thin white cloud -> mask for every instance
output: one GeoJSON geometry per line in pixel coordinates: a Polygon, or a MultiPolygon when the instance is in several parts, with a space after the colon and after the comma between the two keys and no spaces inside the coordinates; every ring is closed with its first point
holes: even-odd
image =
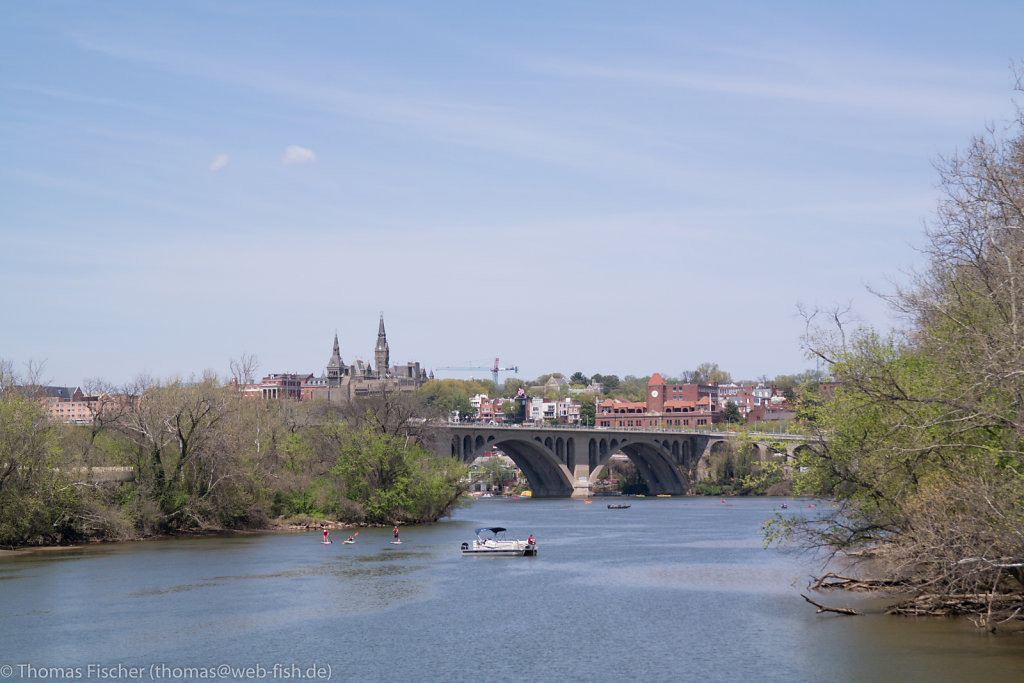
{"type": "Polygon", "coordinates": [[[879,111],[904,116],[920,116],[924,114],[946,119],[951,115],[972,115],[991,109],[993,102],[990,96],[943,85],[937,70],[917,73],[908,68],[901,71],[904,81],[888,83],[861,73],[823,73],[805,64],[786,80],[767,77],[746,77],[727,72],[715,74],[690,70],[643,66],[632,67],[610,66],[559,59],[532,59],[527,62],[538,72],[569,78],[614,82],[622,85],[697,91],[748,97],[783,100],[879,111]],[[941,85],[929,85],[927,76],[938,81],[941,85]]]}
{"type": "Polygon", "coordinates": [[[313,163],[316,161],[316,154],[310,149],[295,145],[291,145],[286,148],[281,162],[286,165],[295,165],[313,163]]]}
{"type": "Polygon", "coordinates": [[[229,161],[228,155],[224,154],[217,154],[209,165],[209,170],[213,172],[219,171],[228,165],[229,161]]]}

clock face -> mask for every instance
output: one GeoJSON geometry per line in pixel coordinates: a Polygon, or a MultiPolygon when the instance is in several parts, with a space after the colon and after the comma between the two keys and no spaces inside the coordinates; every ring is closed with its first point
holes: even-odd
{"type": "Polygon", "coordinates": [[[657,397],[658,395],[658,391],[656,390],[652,390],[651,395],[653,397],[657,397]]]}

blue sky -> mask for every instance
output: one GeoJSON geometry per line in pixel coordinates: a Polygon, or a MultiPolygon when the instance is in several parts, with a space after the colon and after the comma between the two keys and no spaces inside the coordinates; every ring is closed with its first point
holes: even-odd
{"type": "Polygon", "coordinates": [[[895,322],[866,286],[884,289],[921,261],[915,249],[938,198],[933,162],[1014,113],[1010,63],[1024,58],[1022,3],[562,2],[48,2],[5,3],[0,12],[0,359],[45,362],[48,381],[72,385],[94,377],[121,384],[142,373],[161,378],[213,370],[225,376],[230,359],[255,353],[262,372],[323,372],[337,330],[344,360],[371,359],[379,312],[384,311],[393,363],[418,360],[426,367],[515,364],[527,379],[550,371],[670,376],[710,360],[743,379],[813,368],[800,349],[798,306],[850,304],[865,323],[887,328],[895,322]]]}

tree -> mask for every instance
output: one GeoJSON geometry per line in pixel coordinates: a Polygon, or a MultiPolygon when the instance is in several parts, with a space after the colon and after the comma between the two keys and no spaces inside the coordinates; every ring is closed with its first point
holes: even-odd
{"type": "Polygon", "coordinates": [[[441,458],[398,436],[380,433],[368,427],[358,429],[344,428],[337,433],[340,445],[337,462],[331,472],[343,481],[345,497],[356,505],[362,520],[373,523],[423,522],[435,521],[452,507],[467,489],[466,478],[468,468],[450,458],[441,458]]]}
{"type": "Polygon", "coordinates": [[[34,400],[11,390],[0,393],[0,545],[36,544],[57,542],[75,536],[73,522],[79,506],[77,494],[67,474],[60,471],[61,453],[55,430],[48,422],[45,412],[34,400]]]}
{"type": "Polygon", "coordinates": [[[582,424],[589,426],[594,426],[596,418],[596,405],[594,396],[587,394],[580,395],[580,409],[579,413],[582,424]]]}
{"type": "Polygon", "coordinates": [[[851,552],[867,547],[885,557],[889,578],[902,580],[959,607],[984,613],[983,622],[993,625],[1013,610],[1001,610],[995,596],[1024,593],[1024,388],[1020,370],[1024,361],[1024,114],[1020,114],[1005,132],[992,128],[972,142],[965,153],[940,160],[938,168],[944,196],[937,217],[926,232],[927,269],[915,274],[912,283],[884,297],[909,321],[906,330],[885,334],[869,329],[848,329],[841,311],[830,312],[830,328],[817,326],[818,312],[808,312],[807,349],[825,363],[839,386],[830,398],[822,398],[815,411],[820,443],[800,459],[799,488],[833,496],[840,502],[835,514],[816,521],[774,522],[773,530],[789,538],[851,552]],[[978,607],[976,595],[988,596],[978,607]]]}
{"type": "Polygon", "coordinates": [[[730,400],[726,402],[722,415],[725,422],[734,424],[744,422],[744,420],[737,406],[733,401],[730,400]]]}
{"type": "Polygon", "coordinates": [[[617,395],[635,401],[642,401],[646,400],[647,386],[650,377],[636,377],[631,375],[627,375],[618,386],[617,395]]]}
{"type": "Polygon", "coordinates": [[[570,376],[569,380],[572,385],[578,387],[585,387],[589,383],[589,379],[581,372],[577,371],[570,376]]]}
{"type": "Polygon", "coordinates": [[[489,489],[494,490],[494,486],[502,487],[507,481],[511,481],[515,476],[515,465],[507,464],[502,457],[495,455],[483,460],[481,467],[483,477],[487,481],[489,489]]]}
{"type": "Polygon", "coordinates": [[[709,384],[713,383],[724,384],[731,382],[731,377],[730,373],[720,369],[717,363],[709,362],[703,362],[697,366],[697,368],[691,371],[684,371],[682,374],[682,379],[685,383],[700,384],[709,384]]]}
{"type": "Polygon", "coordinates": [[[253,354],[247,353],[243,353],[239,359],[232,359],[229,363],[229,367],[232,378],[238,386],[255,382],[255,376],[259,366],[259,362],[258,357],[253,354]]]}
{"type": "Polygon", "coordinates": [[[240,474],[237,460],[242,451],[230,442],[230,435],[223,424],[231,404],[228,391],[211,376],[201,381],[187,383],[177,380],[161,383],[141,378],[121,391],[126,413],[113,427],[132,444],[131,463],[135,468],[136,478],[145,496],[156,503],[158,513],[153,522],[158,528],[175,529],[219,525],[246,514],[247,496],[235,497],[248,482],[240,474]]]}
{"type": "Polygon", "coordinates": [[[506,398],[513,398],[517,395],[520,388],[526,391],[529,385],[523,380],[516,378],[509,378],[506,381],[500,393],[500,396],[506,398]]]}
{"type": "Polygon", "coordinates": [[[604,375],[594,374],[591,381],[601,383],[603,387],[605,395],[612,395],[619,390],[620,380],[617,375],[604,375]]]}
{"type": "Polygon", "coordinates": [[[472,418],[476,414],[471,402],[471,395],[467,390],[463,381],[450,379],[432,380],[423,385],[418,392],[427,405],[431,407],[438,415],[446,418],[456,410],[461,418],[472,418]]]}

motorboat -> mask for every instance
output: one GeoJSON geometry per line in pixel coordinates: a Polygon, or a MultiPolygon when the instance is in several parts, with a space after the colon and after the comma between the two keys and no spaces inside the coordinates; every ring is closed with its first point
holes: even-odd
{"type": "Polygon", "coordinates": [[[628,504],[608,504],[607,507],[609,509],[627,509],[631,506],[628,504]]]}
{"type": "Polygon", "coordinates": [[[532,536],[527,540],[512,540],[505,537],[506,528],[502,527],[483,527],[475,529],[476,539],[471,542],[462,542],[461,548],[462,555],[501,556],[537,556],[537,543],[532,540],[532,536]]]}

